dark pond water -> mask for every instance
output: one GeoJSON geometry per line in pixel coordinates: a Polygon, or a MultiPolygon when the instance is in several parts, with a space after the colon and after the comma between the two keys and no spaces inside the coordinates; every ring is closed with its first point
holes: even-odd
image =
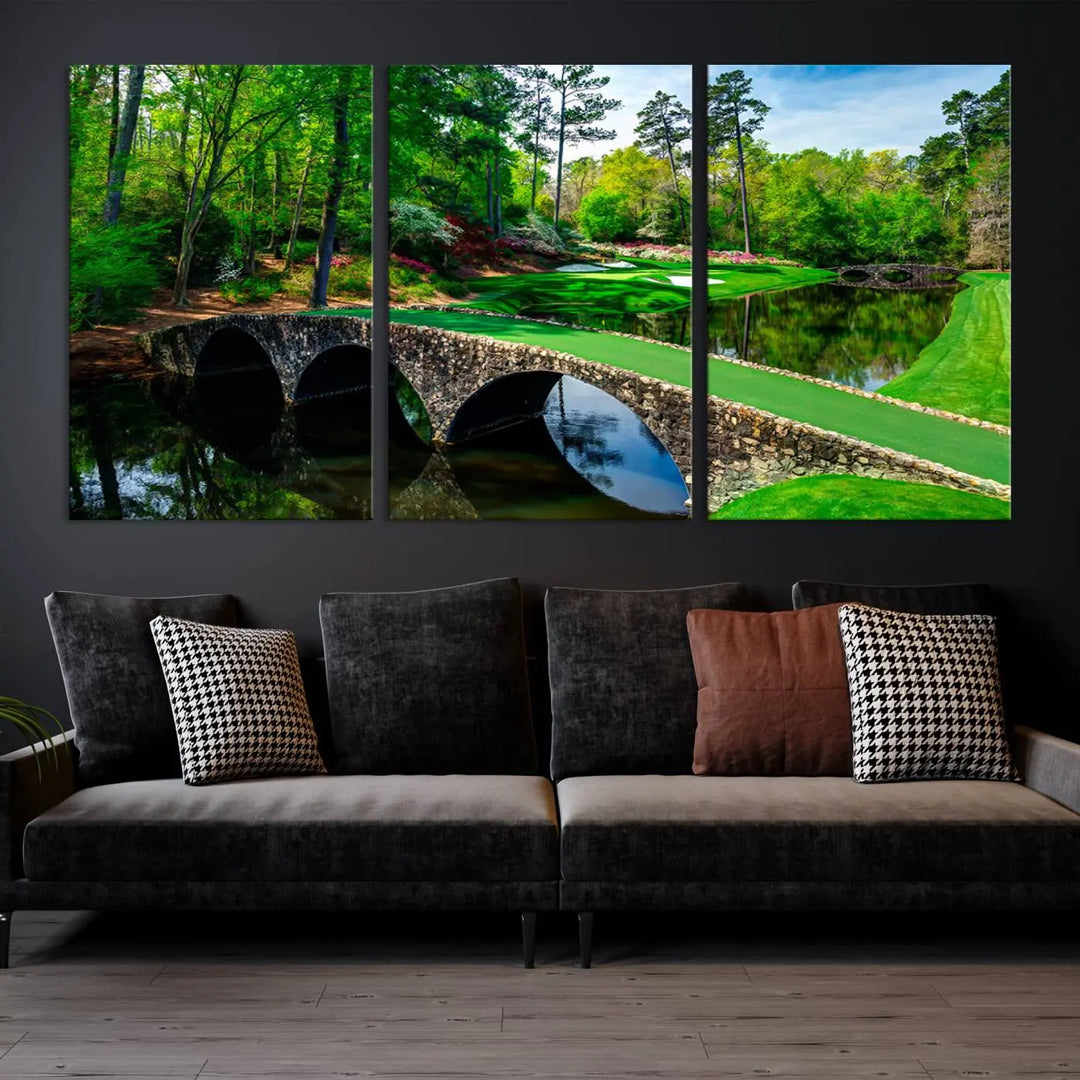
{"type": "MultiPolygon", "coordinates": [[[[599,314],[591,310],[576,311],[571,306],[561,310],[556,320],[590,328],[629,334],[657,341],[687,346],[691,345],[691,307],[688,294],[687,304],[680,310],[650,313],[616,312],[599,314]]],[[[531,318],[554,318],[548,311],[535,311],[525,308],[519,314],[531,318]]]]}
{"type": "MultiPolygon", "coordinates": [[[[106,382],[71,389],[71,514],[72,518],[187,519],[362,519],[370,517],[371,493],[370,390],[358,390],[285,408],[275,376],[248,373],[191,380],[165,375],[134,382],[106,382]]],[[[425,421],[408,395],[401,394],[408,418],[395,400],[389,412],[389,491],[392,516],[403,518],[489,517],[510,518],[600,518],[685,516],[686,487],[671,457],[631,411],[614,399],[576,380],[558,379],[542,409],[433,455],[416,434],[425,421]]]]}
{"type": "Polygon", "coordinates": [[[960,285],[906,291],[850,287],[825,283],[783,291],[762,293],[729,301],[709,302],[709,352],[798,372],[871,391],[876,390],[909,368],[921,350],[940,334],[950,315],[953,298],[960,285]]]}

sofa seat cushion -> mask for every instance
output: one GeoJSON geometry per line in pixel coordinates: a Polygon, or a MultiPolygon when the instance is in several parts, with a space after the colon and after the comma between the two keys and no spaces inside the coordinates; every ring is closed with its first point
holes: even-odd
{"type": "Polygon", "coordinates": [[[638,775],[569,778],[558,783],[563,879],[579,881],[1044,881],[1080,879],[1080,816],[1033,790],[1014,783],[989,781],[925,781],[863,786],[843,777],[719,777],[638,775]]]}
{"type": "Polygon", "coordinates": [[[452,775],[306,776],[236,781],[196,787],[177,780],[136,781],[83,789],[31,822],[24,833],[24,863],[28,879],[42,881],[522,881],[555,880],[558,876],[557,820],[551,783],[541,776],[452,775]]]}

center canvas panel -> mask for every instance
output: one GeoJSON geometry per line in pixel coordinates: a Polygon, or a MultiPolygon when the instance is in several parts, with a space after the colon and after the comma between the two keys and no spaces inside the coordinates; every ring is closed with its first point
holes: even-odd
{"type": "Polygon", "coordinates": [[[543,65],[398,66],[389,70],[390,515],[398,519],[688,519],[691,443],[690,66],[543,65]]]}

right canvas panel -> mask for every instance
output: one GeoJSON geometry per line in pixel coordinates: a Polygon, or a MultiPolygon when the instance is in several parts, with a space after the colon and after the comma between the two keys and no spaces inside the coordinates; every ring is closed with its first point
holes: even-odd
{"type": "Polygon", "coordinates": [[[709,176],[708,504],[711,519],[1008,519],[1010,515],[1010,220],[1010,68],[1000,65],[710,66],[708,93],[709,176]]]}

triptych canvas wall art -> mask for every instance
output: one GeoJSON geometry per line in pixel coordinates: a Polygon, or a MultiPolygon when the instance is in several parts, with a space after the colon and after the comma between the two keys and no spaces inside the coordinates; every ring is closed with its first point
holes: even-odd
{"type": "Polygon", "coordinates": [[[71,292],[71,518],[81,519],[370,519],[373,458],[388,465],[391,520],[690,520],[692,497],[711,519],[998,519],[1010,516],[1010,73],[1006,66],[711,66],[696,129],[708,144],[705,176],[691,175],[693,113],[691,65],[406,65],[388,68],[388,249],[372,251],[371,69],[363,66],[85,65],[70,69],[71,292]],[[372,307],[389,311],[389,367],[372,372],[372,307]],[[705,341],[691,340],[694,268],[706,274],[705,341]],[[693,251],[695,182],[708,212],[706,250],[693,251]],[[706,461],[692,460],[695,405],[705,420],[706,461]],[[387,408],[386,445],[372,446],[372,405],[387,408]],[[386,269],[390,295],[372,298],[372,261],[386,269]],[[693,387],[693,347],[707,354],[707,383],[693,387]],[[390,398],[372,402],[374,374],[390,398]]]}

